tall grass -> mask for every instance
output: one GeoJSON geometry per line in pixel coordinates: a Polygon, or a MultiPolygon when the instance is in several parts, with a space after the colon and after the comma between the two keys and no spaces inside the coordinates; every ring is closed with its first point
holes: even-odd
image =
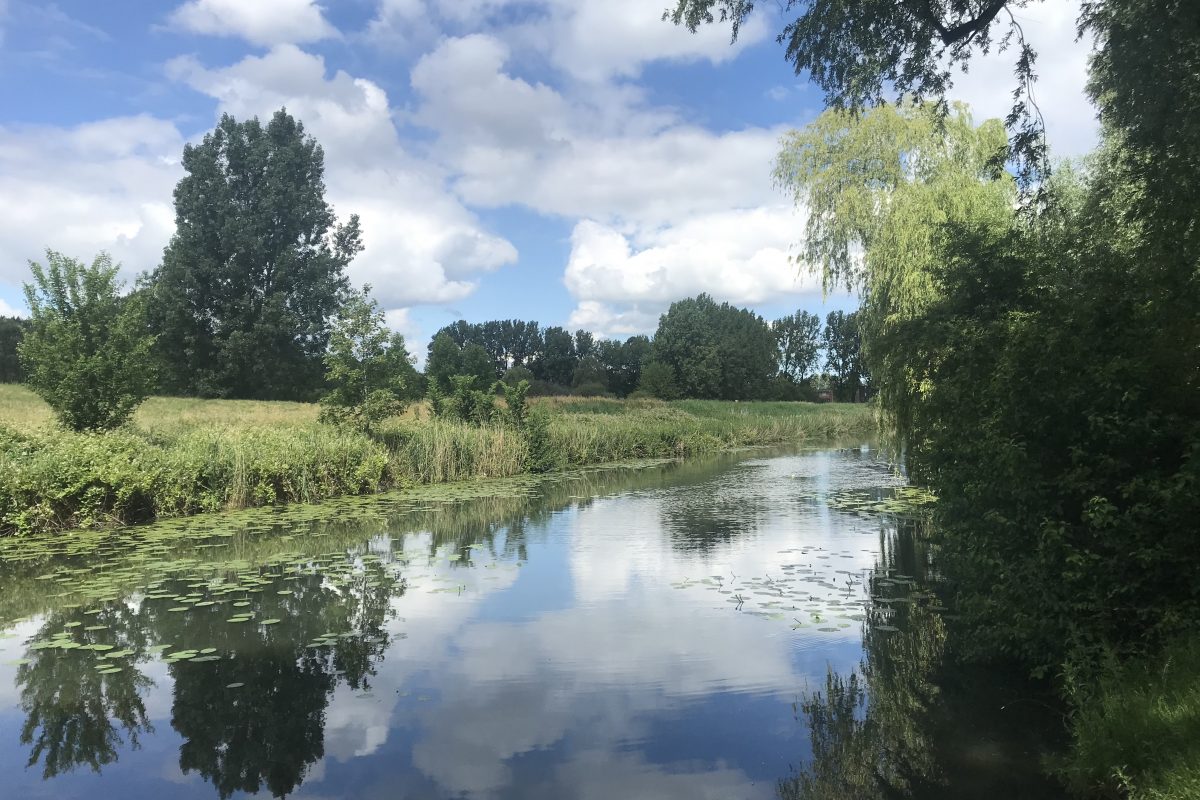
{"type": "Polygon", "coordinates": [[[1177,641],[1156,657],[1142,659],[1112,670],[1091,693],[1079,698],[1071,722],[1074,745],[1062,772],[1070,787],[1081,795],[1126,796],[1133,800],[1180,800],[1200,797],[1200,635],[1177,641]]]}
{"type": "Polygon", "coordinates": [[[561,468],[646,457],[682,457],[727,448],[824,438],[873,430],[873,417],[867,408],[788,403],[680,402],[557,399],[543,404],[550,414],[538,465],[533,464],[526,434],[503,426],[479,427],[432,418],[419,406],[384,424],[372,438],[317,423],[315,405],[296,403],[151,398],[126,428],[108,433],[76,434],[54,427],[50,413],[36,396],[20,387],[0,386],[0,533],[81,527],[106,527],[203,512],[293,502],[311,502],[341,495],[374,492],[407,485],[510,476],[536,469],[561,468]]]}

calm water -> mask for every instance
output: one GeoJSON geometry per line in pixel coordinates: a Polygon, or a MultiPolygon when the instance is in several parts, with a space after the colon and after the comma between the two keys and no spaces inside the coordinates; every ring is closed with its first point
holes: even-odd
{"type": "Polygon", "coordinates": [[[845,449],[739,454],[685,463],[661,463],[289,509],[210,517],[122,532],[0,543],[0,796],[16,798],[223,798],[249,795],[318,798],[994,798],[1059,796],[1036,776],[1048,718],[1037,700],[999,677],[947,668],[944,612],[928,588],[929,556],[892,498],[903,482],[877,453],[858,445],[845,449]]]}

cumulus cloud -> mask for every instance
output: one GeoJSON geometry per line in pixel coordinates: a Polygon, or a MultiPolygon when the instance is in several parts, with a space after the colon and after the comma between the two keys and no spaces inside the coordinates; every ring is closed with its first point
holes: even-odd
{"type": "MultiPolygon", "coordinates": [[[[1085,93],[1088,59],[1094,44],[1090,36],[1076,42],[1076,21],[1080,12],[1078,0],[1066,2],[1033,4],[1013,12],[1029,43],[1038,54],[1035,70],[1039,76],[1032,93],[1045,119],[1052,154],[1062,156],[1078,156],[1091,151],[1097,142],[1099,129],[1096,110],[1085,93]]],[[[968,74],[955,76],[952,97],[969,102],[977,120],[995,117],[1002,119],[1008,114],[1012,104],[1011,92],[1016,84],[1013,73],[1017,51],[1012,47],[1003,52],[996,51],[973,59],[968,74]]]]}
{"type": "Polygon", "coordinates": [[[350,276],[357,282],[369,282],[385,308],[396,309],[422,303],[452,302],[473,292],[479,275],[516,260],[516,250],[510,242],[483,229],[476,217],[444,189],[445,175],[433,164],[406,152],[394,126],[387,94],[377,83],[338,71],[328,77],[323,58],[284,44],[261,56],[250,56],[227,68],[207,68],[192,58],[177,59],[168,66],[171,75],[217,100],[219,110],[243,118],[255,115],[265,118],[282,106],[299,119],[325,148],[327,195],[339,215],[360,214],[366,249],[351,265],[350,276]]]}
{"type": "Polygon", "coordinates": [[[170,14],[169,22],[173,27],[194,33],[242,38],[253,44],[268,46],[286,43],[301,43],[336,37],[339,33],[325,18],[321,7],[312,0],[253,0],[189,0],[170,14]]]}
{"type": "Polygon", "coordinates": [[[0,250],[7,256],[0,264],[0,280],[16,286],[28,278],[27,260],[40,260],[48,247],[88,262],[103,248],[122,264],[125,279],[156,266],[175,226],[171,192],[182,173],[179,160],[184,138],[171,122],[144,115],[115,118],[68,127],[42,126],[0,126],[0,195],[8,199],[4,215],[0,215],[0,250]]]}
{"type": "Polygon", "coordinates": [[[802,223],[792,209],[779,205],[702,214],[647,234],[629,237],[611,227],[587,220],[576,225],[572,235],[572,250],[563,280],[579,304],[572,316],[572,325],[586,323],[608,336],[652,331],[658,316],[673,300],[706,292],[721,300],[752,305],[787,296],[820,295],[820,281],[790,262],[788,253],[802,223]]]}
{"type": "Polygon", "coordinates": [[[731,45],[727,27],[719,25],[703,26],[695,34],[662,20],[660,6],[640,0],[551,0],[547,5],[548,17],[534,26],[540,40],[547,43],[550,57],[559,68],[578,79],[589,81],[601,81],[615,76],[636,77],[645,63],[661,60],[689,62],[703,60],[718,64],[732,60],[745,48],[765,38],[769,32],[764,14],[752,15],[741,28],[737,43],[731,45]]]}
{"type": "Polygon", "coordinates": [[[738,42],[731,46],[727,27],[706,25],[693,34],[662,19],[662,8],[639,0],[424,0],[380,0],[376,16],[367,27],[367,38],[385,47],[429,37],[430,31],[488,31],[524,54],[534,54],[574,80],[598,85],[619,78],[636,78],[646,64],[659,61],[725,63],[768,35],[768,23],[763,15],[753,15],[742,27],[738,42]]]}
{"type": "Polygon", "coordinates": [[[445,40],[414,67],[411,82],[420,100],[411,118],[439,133],[434,152],[455,172],[454,188],[467,203],[493,208],[517,203],[548,215],[578,219],[564,280],[578,304],[569,323],[613,335],[652,330],[658,314],[674,299],[704,291],[737,303],[754,303],[813,290],[812,282],[799,279],[786,254],[800,227],[771,185],[770,169],[784,127],[756,128],[718,133],[682,121],[669,112],[647,105],[642,93],[610,85],[578,88],[570,94],[508,73],[509,45],[495,36],[479,34],[445,40]]]}
{"type": "Polygon", "coordinates": [[[14,317],[19,316],[24,316],[26,312],[9,304],[0,297],[0,316],[14,317]]]}

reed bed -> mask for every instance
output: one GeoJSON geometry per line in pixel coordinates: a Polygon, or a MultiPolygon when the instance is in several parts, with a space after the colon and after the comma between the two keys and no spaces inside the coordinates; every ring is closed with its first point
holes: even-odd
{"type": "Polygon", "coordinates": [[[21,387],[0,386],[0,533],[116,526],[198,513],[297,502],[314,502],[336,496],[371,493],[410,485],[513,476],[537,469],[558,469],[632,459],[690,456],[729,448],[824,439],[873,431],[873,415],[868,407],[786,403],[666,402],[582,398],[539,401],[548,413],[542,463],[532,463],[528,433],[499,425],[481,427],[431,418],[420,405],[391,420],[373,437],[316,423],[316,406],[299,403],[153,398],[144,404],[131,424],[115,432],[78,434],[59,429],[41,400],[21,387]]]}

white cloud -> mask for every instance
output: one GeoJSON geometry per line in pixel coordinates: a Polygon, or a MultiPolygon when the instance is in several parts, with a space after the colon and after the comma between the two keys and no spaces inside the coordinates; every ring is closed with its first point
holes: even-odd
{"type": "Polygon", "coordinates": [[[356,282],[370,282],[384,307],[392,310],[422,303],[451,302],[474,292],[478,275],[516,260],[516,251],[510,242],[483,229],[476,218],[443,188],[445,176],[434,164],[416,159],[404,149],[396,131],[386,92],[374,82],[338,71],[327,78],[324,59],[285,44],[260,57],[251,56],[227,68],[209,69],[188,58],[171,61],[169,73],[218,101],[219,110],[243,119],[253,115],[265,118],[284,105],[325,148],[327,196],[340,216],[360,214],[366,250],[351,264],[350,275],[356,282]]]}
{"type": "Polygon", "coordinates": [[[799,279],[786,254],[800,227],[772,187],[770,171],[783,126],[716,133],[681,121],[671,112],[648,106],[639,90],[611,85],[576,85],[569,97],[546,84],[529,82],[506,72],[511,49],[496,36],[473,35],[447,39],[414,66],[411,82],[420,99],[411,119],[438,132],[435,153],[455,170],[454,188],[470,204],[491,207],[520,204],[545,214],[583,220],[576,225],[564,281],[578,303],[569,323],[613,335],[652,330],[659,313],[672,301],[704,290],[731,302],[752,303],[812,290],[812,282],[799,279]]]}
{"type": "Polygon", "coordinates": [[[156,266],[175,225],[171,193],[182,172],[178,162],[184,139],[172,123],[145,115],[115,118],[70,127],[34,126],[0,127],[0,195],[7,199],[5,213],[0,216],[0,249],[7,257],[0,264],[0,280],[16,285],[28,279],[27,260],[41,260],[47,247],[88,262],[103,248],[122,264],[125,279],[156,266]]]}
{"type": "Polygon", "coordinates": [[[518,203],[547,214],[658,225],[700,213],[775,201],[770,180],[770,167],[783,129],[752,128],[720,134],[680,122],[675,114],[647,106],[641,91],[629,87],[593,86],[578,90],[571,99],[543,84],[532,84],[504,72],[510,49],[494,36],[476,35],[447,40],[419,61],[412,71],[412,84],[421,100],[412,118],[439,133],[437,154],[458,172],[455,188],[467,202],[488,207],[518,203]]]}
{"type": "Polygon", "coordinates": [[[17,308],[9,304],[0,297],[0,316],[14,317],[19,316],[25,316],[25,311],[17,308]]]}
{"type": "Polygon", "coordinates": [[[286,43],[310,42],[338,36],[338,32],[325,18],[321,7],[312,0],[189,0],[173,12],[169,18],[170,24],[179,29],[201,34],[237,37],[258,45],[268,46],[286,43]]]}
{"type": "MultiPolygon", "coordinates": [[[[1095,109],[1086,94],[1088,58],[1093,46],[1090,37],[1076,42],[1076,21],[1079,15],[1079,0],[1069,2],[1033,4],[1013,12],[1029,43],[1038,54],[1035,70],[1038,75],[1033,91],[1034,97],[1044,116],[1052,155],[1079,156],[1093,149],[1098,139],[1099,127],[1095,109]]],[[[1012,105],[1011,93],[1016,84],[1013,72],[1018,53],[1014,46],[1003,52],[995,52],[972,59],[967,75],[955,74],[951,96],[970,103],[977,121],[993,117],[1004,119],[1012,105]]]]}
{"type": "Polygon", "coordinates": [[[790,261],[787,254],[802,225],[792,208],[776,206],[702,214],[649,234],[629,237],[613,228],[590,221],[579,222],[572,235],[572,250],[565,274],[566,286],[579,303],[572,317],[571,325],[590,325],[607,336],[652,331],[659,315],[674,300],[704,292],[736,304],[757,304],[789,295],[820,294],[820,282],[790,261]]]}
{"type": "Polygon", "coordinates": [[[366,29],[367,38],[386,48],[429,37],[432,30],[485,32],[505,40],[515,51],[547,61],[567,76],[586,83],[601,84],[615,78],[637,78],[645,64],[658,61],[724,63],[733,59],[744,49],[765,38],[769,32],[765,15],[753,15],[743,26],[737,43],[730,45],[728,30],[720,26],[703,26],[696,34],[662,20],[662,7],[639,0],[426,0],[380,0],[376,16],[366,29]]]}
{"type": "Polygon", "coordinates": [[[727,27],[719,25],[702,26],[694,35],[685,28],[662,20],[662,5],[637,0],[553,0],[548,5],[550,19],[536,25],[549,48],[550,57],[559,68],[579,79],[590,81],[601,81],[615,76],[636,77],[645,63],[661,60],[689,62],[703,60],[718,64],[732,60],[745,48],[765,38],[768,32],[766,14],[752,15],[741,28],[737,43],[731,45],[727,27]]]}
{"type": "Polygon", "coordinates": [[[405,53],[413,49],[416,45],[438,37],[437,29],[423,0],[380,0],[376,15],[370,22],[363,35],[366,41],[390,54],[405,53]]]}

